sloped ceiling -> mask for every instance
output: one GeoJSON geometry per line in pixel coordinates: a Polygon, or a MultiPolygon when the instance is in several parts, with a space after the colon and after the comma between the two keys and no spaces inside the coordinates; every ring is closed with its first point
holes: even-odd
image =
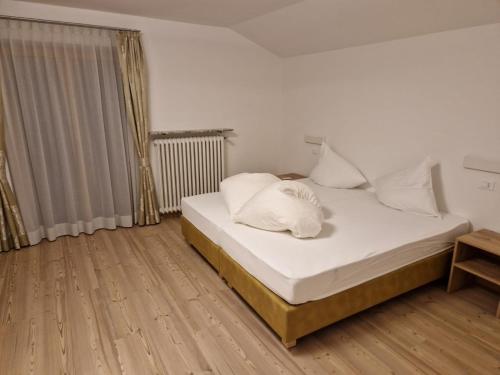
{"type": "Polygon", "coordinates": [[[130,14],[201,24],[229,27],[251,40],[280,56],[287,57],[380,42],[449,30],[500,22],[500,0],[30,0],[37,2],[130,14]]]}
{"type": "Polygon", "coordinates": [[[253,41],[281,56],[285,57],[337,49],[409,37],[443,31],[500,22],[500,0],[307,0],[302,2],[232,26],[232,28],[253,41]]]}
{"type": "Polygon", "coordinates": [[[191,23],[216,26],[229,26],[273,11],[298,2],[302,0],[27,0],[25,1],[72,7],[105,11],[135,15],[191,23]]]}

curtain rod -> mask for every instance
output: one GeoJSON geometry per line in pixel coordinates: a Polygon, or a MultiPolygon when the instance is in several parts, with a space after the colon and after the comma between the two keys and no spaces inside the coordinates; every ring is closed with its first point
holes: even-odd
{"type": "Polygon", "coordinates": [[[81,27],[110,30],[121,31],[140,32],[140,30],[131,29],[106,26],[97,25],[91,24],[76,23],[70,22],[60,21],[41,19],[12,16],[4,15],[0,15],[0,19],[6,19],[22,21],[36,22],[39,23],[54,24],[72,26],[81,27]]]}

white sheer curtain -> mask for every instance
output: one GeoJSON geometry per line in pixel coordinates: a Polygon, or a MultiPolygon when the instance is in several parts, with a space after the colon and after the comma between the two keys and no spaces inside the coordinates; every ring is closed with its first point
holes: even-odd
{"type": "Polygon", "coordinates": [[[0,20],[0,80],[6,114],[6,132],[7,154],[13,184],[31,245],[37,243],[43,238],[52,240],[61,235],[77,235],[82,232],[91,233],[97,229],[132,225],[135,199],[133,190],[136,172],[133,145],[124,110],[115,32],[97,29],[9,20],[0,20]]]}

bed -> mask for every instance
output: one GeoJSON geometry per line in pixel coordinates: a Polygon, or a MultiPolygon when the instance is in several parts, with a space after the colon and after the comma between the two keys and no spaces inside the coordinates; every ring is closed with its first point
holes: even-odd
{"type": "Polygon", "coordinates": [[[299,338],[346,317],[410,290],[445,276],[449,267],[450,251],[455,238],[469,231],[468,220],[446,213],[439,219],[405,213],[381,205],[373,193],[363,189],[336,189],[321,187],[308,179],[300,180],[313,189],[322,204],[325,217],[323,228],[318,237],[313,239],[296,239],[286,232],[267,232],[232,222],[220,193],[207,194],[182,199],[182,228],[186,240],[196,248],[219,273],[269,325],[280,336],[284,346],[293,347],[299,338]]]}

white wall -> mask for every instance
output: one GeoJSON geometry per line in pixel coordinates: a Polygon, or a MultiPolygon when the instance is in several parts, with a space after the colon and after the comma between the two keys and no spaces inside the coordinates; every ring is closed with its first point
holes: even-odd
{"type": "Polygon", "coordinates": [[[279,165],[275,145],[279,143],[282,135],[282,60],[227,28],[203,26],[103,12],[4,0],[0,0],[0,14],[141,29],[143,34],[150,80],[151,126],[153,130],[168,130],[227,127],[236,129],[236,136],[228,141],[228,173],[232,174],[241,171],[276,171],[279,165]]]}
{"type": "Polygon", "coordinates": [[[313,147],[305,144],[302,137],[306,134],[326,136],[331,146],[358,166],[370,180],[384,174],[410,165],[429,155],[441,163],[436,183],[441,206],[471,219],[476,226],[500,230],[500,175],[462,169],[463,156],[470,153],[500,158],[500,24],[496,24],[359,47],[293,58],[285,60],[285,97],[286,151],[282,169],[308,173],[317,157],[311,154],[313,147]],[[486,192],[476,189],[482,180],[497,181],[496,192],[486,192]]]}

